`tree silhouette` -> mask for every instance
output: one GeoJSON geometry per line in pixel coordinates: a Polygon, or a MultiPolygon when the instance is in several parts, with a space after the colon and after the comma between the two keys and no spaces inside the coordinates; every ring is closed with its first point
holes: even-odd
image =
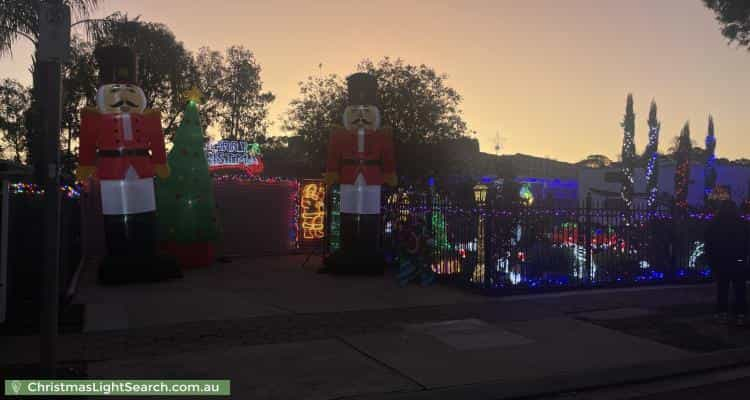
{"type": "Polygon", "coordinates": [[[19,163],[23,161],[26,149],[26,140],[24,120],[24,115],[29,108],[31,103],[30,94],[30,89],[22,85],[16,80],[6,79],[0,82],[0,135],[0,139],[3,146],[7,146],[12,153],[15,161],[19,163]]]}
{"type": "Polygon", "coordinates": [[[740,46],[747,47],[750,51],[750,3],[746,0],[704,0],[704,4],[715,13],[715,16],[721,27],[722,34],[729,39],[729,43],[736,43],[740,46]]]}
{"type": "MultiPolygon", "coordinates": [[[[37,49],[40,31],[39,18],[43,5],[54,2],[51,0],[1,0],[0,5],[0,57],[12,54],[12,48],[19,39],[28,39],[37,49]]],[[[41,99],[46,95],[38,86],[39,78],[36,53],[35,51],[30,70],[32,74],[32,93],[30,106],[24,115],[25,144],[27,151],[26,162],[37,166],[41,161],[43,138],[40,103],[41,99]]],[[[64,0],[63,3],[68,5],[77,17],[85,19],[99,4],[101,0],[64,0]]],[[[35,172],[33,179],[41,182],[45,173],[45,169],[38,167],[35,172]]]]}
{"type": "Polygon", "coordinates": [[[300,91],[300,97],[292,100],[283,122],[284,130],[294,132],[303,140],[300,157],[310,160],[324,160],[331,129],[331,127],[342,124],[342,115],[347,103],[347,89],[344,79],[335,74],[331,74],[323,77],[317,76],[309,76],[306,81],[299,83],[300,91]]]}
{"type": "Polygon", "coordinates": [[[271,92],[262,92],[262,82],[260,78],[261,67],[256,61],[253,53],[241,46],[233,46],[227,49],[225,58],[226,64],[223,70],[225,75],[220,82],[217,95],[221,105],[217,113],[218,120],[222,128],[222,135],[225,139],[255,141],[264,138],[269,125],[267,119],[269,104],[274,101],[275,97],[271,92]]]}
{"type": "Polygon", "coordinates": [[[705,141],[706,145],[706,161],[704,169],[704,200],[708,203],[708,196],[710,195],[716,184],[717,179],[716,160],[715,154],[716,142],[713,118],[709,114],[707,133],[705,141]]]}
{"type": "Polygon", "coordinates": [[[63,86],[62,97],[62,125],[60,141],[63,158],[63,169],[72,175],[77,159],[75,145],[79,137],[80,131],[80,110],[87,105],[93,105],[97,88],[97,77],[95,65],[92,55],[93,48],[92,44],[77,37],[73,37],[71,43],[71,54],[70,61],[63,66],[62,73],[62,82],[63,86]]]}
{"type": "Polygon", "coordinates": [[[435,143],[464,136],[467,132],[467,126],[462,117],[459,107],[462,99],[456,90],[446,85],[447,75],[437,73],[434,69],[423,64],[418,66],[407,64],[402,60],[385,57],[376,63],[370,60],[359,63],[358,70],[374,75],[378,79],[380,103],[384,124],[392,128],[396,140],[405,143],[435,143]]]}
{"type": "Polygon", "coordinates": [[[591,168],[602,168],[610,166],[612,163],[611,159],[605,155],[597,154],[592,155],[588,155],[585,159],[580,161],[576,163],[576,165],[591,168]]]}
{"type": "Polygon", "coordinates": [[[130,19],[127,14],[116,12],[106,18],[103,22],[90,27],[90,34],[93,43],[92,47],[117,45],[131,47],[138,55],[138,86],[142,88],[147,98],[149,107],[159,109],[162,113],[162,123],[166,137],[171,138],[179,123],[178,119],[187,100],[184,95],[192,86],[190,81],[192,62],[191,55],[177,39],[171,30],[165,24],[142,21],[138,18],[130,19]]]}
{"type": "MultiPolygon", "coordinates": [[[[18,39],[25,38],[29,40],[36,46],[39,34],[39,15],[41,6],[45,3],[52,3],[52,1],[46,0],[2,0],[0,10],[0,56],[11,54],[12,47],[18,39]]],[[[85,17],[98,6],[101,0],[65,0],[64,3],[70,6],[72,11],[81,17],[85,17]]]]}
{"type": "MultiPolygon", "coordinates": [[[[439,74],[432,68],[424,65],[417,66],[408,64],[401,60],[386,57],[377,62],[363,60],[357,67],[357,71],[369,73],[377,77],[381,112],[383,117],[383,125],[393,128],[395,142],[409,144],[438,143],[447,139],[455,139],[466,135],[468,131],[459,109],[461,96],[446,83],[447,76],[439,74]]],[[[315,160],[320,160],[325,151],[332,126],[341,124],[342,113],[347,103],[346,85],[343,77],[333,74],[323,76],[311,76],[300,84],[300,96],[292,101],[283,121],[283,126],[286,131],[294,132],[302,138],[306,155],[315,160]]]]}
{"type": "Polygon", "coordinates": [[[220,98],[222,90],[222,86],[226,76],[226,62],[222,52],[206,47],[201,47],[193,56],[193,65],[192,74],[190,80],[192,86],[197,88],[202,93],[201,112],[201,121],[204,130],[213,124],[218,120],[222,105],[220,98]]]}

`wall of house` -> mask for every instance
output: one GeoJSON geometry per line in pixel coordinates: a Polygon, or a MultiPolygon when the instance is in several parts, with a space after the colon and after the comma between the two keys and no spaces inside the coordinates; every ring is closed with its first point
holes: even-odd
{"type": "MultiPolygon", "coordinates": [[[[750,183],[750,167],[732,166],[717,166],[717,184],[731,187],[732,199],[736,202],[744,202],[748,197],[748,191],[750,183]]],[[[598,190],[619,193],[621,187],[620,183],[605,182],[605,177],[607,173],[619,172],[619,168],[605,168],[597,169],[581,168],[578,174],[578,180],[579,184],[578,195],[580,199],[584,199],[586,195],[592,188],[598,190]]],[[[688,196],[688,204],[695,206],[703,205],[704,175],[704,165],[696,164],[691,166],[691,172],[688,196]]],[[[659,169],[659,192],[674,196],[674,176],[675,166],[671,164],[662,164],[659,169]]],[[[633,202],[637,205],[644,205],[646,200],[645,195],[646,188],[645,169],[637,167],[634,172],[635,188],[636,193],[643,196],[637,196],[633,202]]],[[[596,201],[604,200],[603,196],[592,194],[592,198],[596,201]]]]}

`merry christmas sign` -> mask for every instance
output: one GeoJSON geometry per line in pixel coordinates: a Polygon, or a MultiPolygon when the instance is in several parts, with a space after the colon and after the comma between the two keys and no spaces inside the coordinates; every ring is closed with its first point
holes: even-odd
{"type": "Polygon", "coordinates": [[[205,147],[206,157],[211,171],[226,169],[241,169],[252,175],[258,174],[263,171],[263,164],[260,152],[260,146],[256,143],[251,143],[243,141],[229,140],[222,140],[214,143],[207,143],[205,147]]]}

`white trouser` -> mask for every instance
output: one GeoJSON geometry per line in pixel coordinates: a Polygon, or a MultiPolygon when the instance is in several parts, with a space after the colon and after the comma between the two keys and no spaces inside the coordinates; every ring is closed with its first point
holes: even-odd
{"type": "Polygon", "coordinates": [[[359,174],[354,184],[340,184],[340,212],[350,214],[364,214],[369,215],[376,214],[380,214],[381,210],[380,200],[381,192],[381,185],[367,185],[363,176],[359,174]]]}
{"type": "Polygon", "coordinates": [[[155,211],[156,207],[153,178],[139,178],[133,167],[129,167],[126,176],[124,180],[100,180],[103,215],[122,215],[135,214],[155,211]]]}

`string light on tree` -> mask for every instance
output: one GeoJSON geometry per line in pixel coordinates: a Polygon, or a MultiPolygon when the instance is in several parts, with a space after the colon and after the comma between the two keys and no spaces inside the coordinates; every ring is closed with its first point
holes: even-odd
{"type": "Polygon", "coordinates": [[[627,208],[632,208],[634,189],[634,181],[633,172],[636,154],[634,138],[635,132],[635,115],[633,109],[633,99],[632,94],[628,94],[626,107],[626,111],[622,125],[624,132],[622,150],[622,171],[624,177],[621,190],[621,196],[627,208]]]}
{"type": "Polygon", "coordinates": [[[708,132],[705,141],[707,157],[706,163],[704,169],[704,198],[707,203],[712,191],[716,185],[717,177],[715,150],[716,146],[716,140],[714,130],[714,124],[712,116],[709,115],[708,124],[708,132]]]}
{"type": "Polygon", "coordinates": [[[649,131],[649,141],[646,150],[646,156],[648,161],[646,169],[647,195],[647,206],[651,211],[656,207],[656,203],[658,192],[658,147],[660,128],[660,123],[657,118],[657,104],[652,100],[648,121],[649,131]]]}
{"type": "Polygon", "coordinates": [[[675,174],[675,205],[680,209],[687,210],[688,206],[688,194],[690,175],[690,162],[691,142],[690,137],[689,124],[686,122],[679,137],[676,156],[677,162],[675,174]]]}

